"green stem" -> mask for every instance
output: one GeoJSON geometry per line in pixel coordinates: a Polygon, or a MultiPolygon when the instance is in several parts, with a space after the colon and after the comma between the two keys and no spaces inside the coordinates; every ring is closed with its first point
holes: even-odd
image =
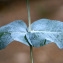
{"type": "Polygon", "coordinates": [[[31,23],[30,11],[30,7],[29,0],[25,0],[27,1],[27,5],[28,17],[28,21],[29,29],[29,33],[31,30],[31,25],[30,27],[31,23]]]}
{"type": "MultiPolygon", "coordinates": [[[[27,4],[27,8],[28,14],[28,22],[29,28],[28,32],[32,31],[31,30],[31,25],[30,27],[31,23],[31,19],[30,14],[30,9],[29,0],[26,0],[27,4]]],[[[32,45],[28,44],[30,45],[30,57],[31,63],[35,63],[33,61],[33,49],[32,45]]]]}
{"type": "Polygon", "coordinates": [[[34,63],[33,58],[33,48],[30,44],[30,55],[31,63],[34,63]]]}
{"type": "Polygon", "coordinates": [[[31,63],[34,63],[33,58],[33,47],[32,46],[29,42],[25,34],[25,38],[28,43],[30,47],[30,57],[31,63]]]}

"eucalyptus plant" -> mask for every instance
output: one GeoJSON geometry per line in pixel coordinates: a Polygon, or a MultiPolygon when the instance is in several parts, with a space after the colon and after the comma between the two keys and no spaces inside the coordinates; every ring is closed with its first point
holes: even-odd
{"type": "Polygon", "coordinates": [[[14,41],[14,40],[22,43],[28,46],[30,46],[30,55],[31,63],[33,63],[33,47],[38,47],[43,46],[52,42],[57,44],[57,45],[61,50],[63,47],[63,22],[56,20],[44,19],[40,19],[36,21],[31,24],[30,11],[29,1],[27,0],[27,4],[28,14],[28,22],[29,26],[28,28],[24,21],[20,20],[16,20],[4,26],[0,27],[0,50],[3,49],[9,44],[13,41],[14,41]]]}

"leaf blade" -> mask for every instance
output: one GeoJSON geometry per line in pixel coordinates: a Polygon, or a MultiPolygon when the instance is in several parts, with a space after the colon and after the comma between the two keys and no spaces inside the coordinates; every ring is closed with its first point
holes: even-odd
{"type": "Polygon", "coordinates": [[[28,45],[28,44],[25,39],[24,37],[27,32],[27,27],[25,23],[21,20],[18,20],[14,21],[4,26],[0,27],[0,50],[4,48],[13,41],[15,40],[23,43],[24,44],[28,45]]]}
{"type": "Polygon", "coordinates": [[[32,31],[30,32],[30,34],[28,34],[30,38],[29,38],[34,47],[35,46],[35,47],[40,47],[40,45],[42,43],[42,45],[46,45],[44,43],[45,40],[46,40],[46,44],[53,42],[56,43],[59,48],[63,48],[63,42],[62,41],[63,41],[63,38],[62,37],[63,37],[63,22],[57,21],[56,20],[49,20],[49,19],[41,19],[31,24],[32,31]],[[35,35],[35,39],[33,39],[35,35]],[[31,35],[30,35],[31,34],[31,35]],[[32,39],[31,38],[32,38],[32,39]]]}

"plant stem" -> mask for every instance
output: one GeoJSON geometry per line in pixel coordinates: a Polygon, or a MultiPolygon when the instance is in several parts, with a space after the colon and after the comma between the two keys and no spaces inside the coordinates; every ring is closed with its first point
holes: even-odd
{"type": "MultiPolygon", "coordinates": [[[[32,31],[31,30],[31,25],[30,27],[31,23],[31,19],[30,14],[30,9],[29,0],[26,0],[27,4],[27,8],[28,14],[28,23],[29,27],[28,32],[32,31]]],[[[31,63],[35,63],[33,61],[33,49],[32,45],[28,44],[30,45],[30,57],[31,63]]]]}
{"type": "Polygon", "coordinates": [[[29,0],[25,0],[27,1],[27,7],[28,15],[28,19],[29,31],[28,29],[29,33],[31,31],[31,27],[30,24],[31,26],[31,22],[30,11],[30,7],[29,0]]]}
{"type": "Polygon", "coordinates": [[[25,34],[25,38],[28,43],[30,47],[30,59],[31,63],[34,63],[33,58],[33,47],[29,42],[25,34]]]}
{"type": "Polygon", "coordinates": [[[30,55],[31,63],[34,63],[33,58],[33,48],[30,44],[30,55]]]}

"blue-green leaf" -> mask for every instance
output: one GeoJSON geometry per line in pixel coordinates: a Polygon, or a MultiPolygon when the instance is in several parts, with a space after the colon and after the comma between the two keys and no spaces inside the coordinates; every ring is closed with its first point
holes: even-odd
{"type": "Polygon", "coordinates": [[[63,22],[58,21],[54,20],[45,19],[42,19],[38,20],[35,22],[31,24],[31,30],[29,33],[26,25],[22,20],[17,20],[13,22],[11,22],[11,23],[0,28],[0,49],[1,49],[5,48],[8,44],[15,40],[20,42],[29,46],[30,45],[35,46],[33,47],[38,47],[43,46],[52,42],[56,43],[59,48],[63,48],[63,22]]]}
{"type": "Polygon", "coordinates": [[[13,22],[12,22],[9,24],[1,27],[0,30],[0,49],[3,49],[4,48],[13,41],[15,40],[23,43],[24,44],[28,45],[27,41],[25,40],[25,36],[27,32],[27,27],[25,23],[21,20],[17,20],[13,22]]]}
{"type": "Polygon", "coordinates": [[[52,42],[56,43],[59,48],[63,48],[63,22],[58,21],[54,20],[45,19],[41,19],[37,21],[31,24],[33,25],[31,25],[32,31],[31,32],[27,34],[27,36],[32,44],[33,46],[38,47],[42,46],[46,44],[48,44],[52,42]]]}

